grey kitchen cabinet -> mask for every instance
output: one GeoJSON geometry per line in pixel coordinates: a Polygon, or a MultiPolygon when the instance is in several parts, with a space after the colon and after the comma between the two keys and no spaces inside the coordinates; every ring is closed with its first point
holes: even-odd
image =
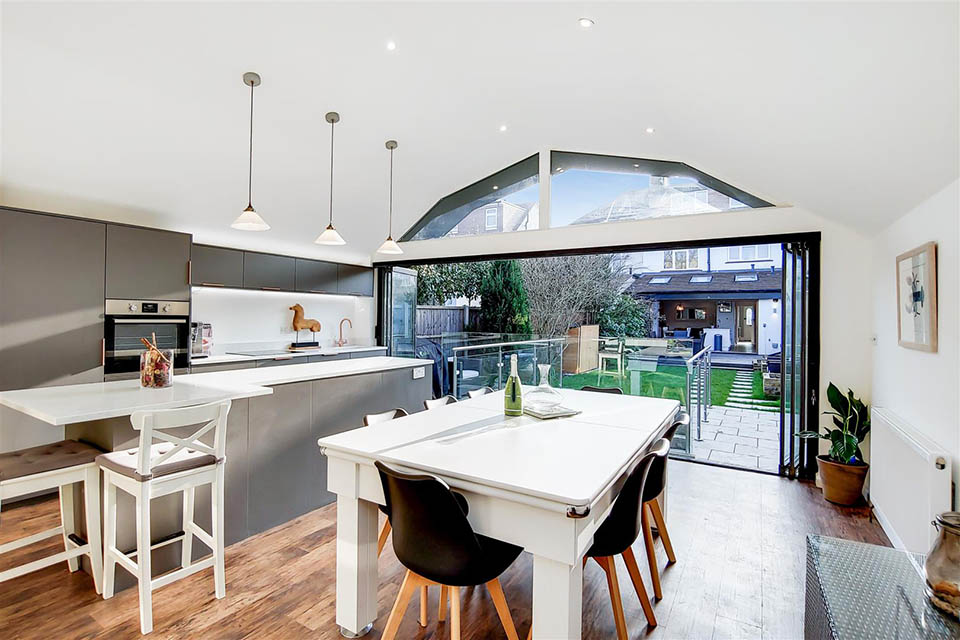
{"type": "Polygon", "coordinates": [[[338,264],[315,260],[295,258],[295,290],[301,292],[324,293],[338,293],[338,264]]]}
{"type": "Polygon", "coordinates": [[[248,453],[251,460],[248,475],[248,524],[251,531],[259,532],[288,521],[310,510],[316,461],[320,454],[315,438],[310,446],[312,429],[311,414],[312,381],[274,386],[272,395],[251,398],[249,402],[248,453]]]}
{"type": "Polygon", "coordinates": [[[198,373],[219,372],[255,368],[256,364],[254,360],[216,364],[205,364],[201,362],[191,362],[191,373],[197,374],[198,373]]]}
{"type": "Polygon", "coordinates": [[[385,406],[381,411],[399,407],[411,413],[423,410],[423,399],[432,397],[432,380],[430,370],[422,366],[418,367],[386,371],[382,373],[382,385],[380,389],[380,404],[385,406]],[[418,369],[423,369],[424,376],[414,379],[414,372],[418,369]]]}
{"type": "Polygon", "coordinates": [[[150,300],[190,300],[190,294],[188,276],[192,237],[188,234],[111,224],[106,225],[106,298],[115,299],[150,300]]]}
{"type": "Polygon", "coordinates": [[[366,358],[373,357],[386,356],[386,347],[381,349],[360,351],[350,352],[350,358],[353,359],[366,358]]]}
{"type": "Polygon", "coordinates": [[[295,286],[295,258],[254,252],[244,252],[243,271],[243,288],[293,291],[295,286]]]}
{"type": "Polygon", "coordinates": [[[288,365],[307,362],[307,358],[301,357],[288,356],[286,357],[281,357],[257,360],[255,364],[257,368],[288,365]]]}
{"type": "MultiPolygon", "coordinates": [[[[35,387],[103,381],[102,352],[103,336],[105,223],[0,208],[0,391],[35,387]]],[[[50,425],[3,407],[0,411],[0,452],[24,448],[63,439],[63,428],[50,425]]]]}
{"type": "Polygon", "coordinates": [[[371,268],[353,265],[344,265],[338,265],[338,293],[344,294],[366,296],[373,296],[374,292],[374,270],[371,268]]]}
{"type": "Polygon", "coordinates": [[[309,356],[309,362],[326,362],[349,359],[350,355],[346,353],[340,353],[336,354],[323,354],[319,355],[309,356]]]}
{"type": "Polygon", "coordinates": [[[240,289],[243,285],[243,278],[244,252],[239,250],[198,244],[193,244],[191,258],[191,283],[195,285],[232,287],[240,289]]]}
{"type": "MultiPolygon", "coordinates": [[[[374,373],[314,381],[312,385],[313,401],[311,442],[315,443],[319,438],[362,427],[364,414],[385,411],[393,407],[382,403],[380,397],[381,373],[374,373]]],[[[327,469],[328,461],[326,455],[318,455],[314,461],[312,484],[318,489],[311,494],[311,510],[335,501],[336,496],[327,490],[327,469]]]]}

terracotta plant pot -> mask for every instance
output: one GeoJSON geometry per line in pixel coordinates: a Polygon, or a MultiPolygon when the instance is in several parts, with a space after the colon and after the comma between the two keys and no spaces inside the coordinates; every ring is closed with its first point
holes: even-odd
{"type": "Polygon", "coordinates": [[[825,454],[817,457],[818,469],[823,487],[823,494],[826,500],[836,504],[845,505],[851,505],[857,502],[861,498],[866,475],[869,468],[869,464],[861,463],[852,465],[839,463],[832,461],[825,454]]]}

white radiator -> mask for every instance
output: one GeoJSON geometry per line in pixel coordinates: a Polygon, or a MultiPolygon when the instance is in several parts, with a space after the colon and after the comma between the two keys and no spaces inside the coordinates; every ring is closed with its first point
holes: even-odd
{"type": "Polygon", "coordinates": [[[952,475],[950,454],[911,426],[895,413],[882,408],[873,408],[870,437],[870,496],[878,520],[895,547],[923,554],[929,550],[937,534],[931,522],[938,513],[952,510],[952,475]]]}

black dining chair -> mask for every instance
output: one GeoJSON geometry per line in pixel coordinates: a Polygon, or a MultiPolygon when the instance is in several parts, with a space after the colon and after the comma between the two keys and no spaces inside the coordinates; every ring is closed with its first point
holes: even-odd
{"type": "Polygon", "coordinates": [[[477,389],[472,390],[468,391],[469,398],[476,398],[494,392],[494,389],[488,386],[484,386],[477,389]]]}
{"type": "MultiPolygon", "coordinates": [[[[503,627],[509,640],[519,640],[500,582],[499,577],[523,551],[520,547],[475,533],[467,519],[468,505],[465,498],[452,490],[445,482],[433,476],[401,473],[377,461],[386,504],[387,513],[393,528],[393,545],[398,559],[407,571],[383,633],[382,640],[393,640],[414,591],[431,585],[441,586],[439,620],[445,620],[445,600],[449,593],[451,614],[451,639],[460,640],[460,588],[486,584],[503,627]]],[[[425,604],[421,598],[420,626],[425,626],[425,604]]]]}
{"type": "Polygon", "coordinates": [[[589,385],[581,387],[581,391],[597,392],[604,393],[619,395],[623,395],[622,389],[618,387],[600,387],[589,385]]]}
{"type": "MultiPolygon", "coordinates": [[[[668,558],[668,566],[677,562],[658,497],[662,494],[666,484],[666,469],[668,449],[653,461],[644,488],[642,518],[642,527],[644,542],[656,600],[662,599],[662,590],[650,520],[651,515],[656,525],[657,530],[668,558]]],[[[684,426],[689,434],[690,416],[681,410],[676,416],[672,424],[663,435],[663,439],[671,443],[677,431],[684,426]]]]}
{"type": "MultiPolygon", "coordinates": [[[[368,414],[363,417],[363,426],[369,426],[386,422],[402,417],[409,416],[408,412],[402,408],[396,408],[382,413],[368,414]]],[[[381,528],[378,538],[377,555],[380,556],[391,531],[391,526],[388,518],[381,528]]],[[[386,515],[386,511],[384,507],[380,506],[380,511],[386,515]]]]}
{"type": "Polygon", "coordinates": [[[451,395],[446,395],[439,398],[427,400],[424,400],[424,408],[427,410],[438,408],[449,404],[456,403],[457,399],[451,395]]]}
{"type": "Polygon", "coordinates": [[[615,555],[622,555],[649,626],[654,628],[657,623],[650,600],[645,589],[631,545],[638,538],[642,525],[644,487],[654,462],[669,450],[669,441],[660,438],[632,467],[608,515],[595,532],[593,543],[584,556],[584,565],[590,557],[599,564],[606,574],[617,633],[619,640],[626,640],[628,636],[614,559],[615,555]]]}

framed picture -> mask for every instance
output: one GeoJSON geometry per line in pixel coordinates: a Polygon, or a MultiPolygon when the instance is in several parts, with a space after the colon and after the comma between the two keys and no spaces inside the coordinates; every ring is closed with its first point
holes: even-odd
{"type": "Polygon", "coordinates": [[[903,347],[931,352],[937,352],[937,243],[931,242],[896,257],[898,329],[898,344],[903,347]]]}

